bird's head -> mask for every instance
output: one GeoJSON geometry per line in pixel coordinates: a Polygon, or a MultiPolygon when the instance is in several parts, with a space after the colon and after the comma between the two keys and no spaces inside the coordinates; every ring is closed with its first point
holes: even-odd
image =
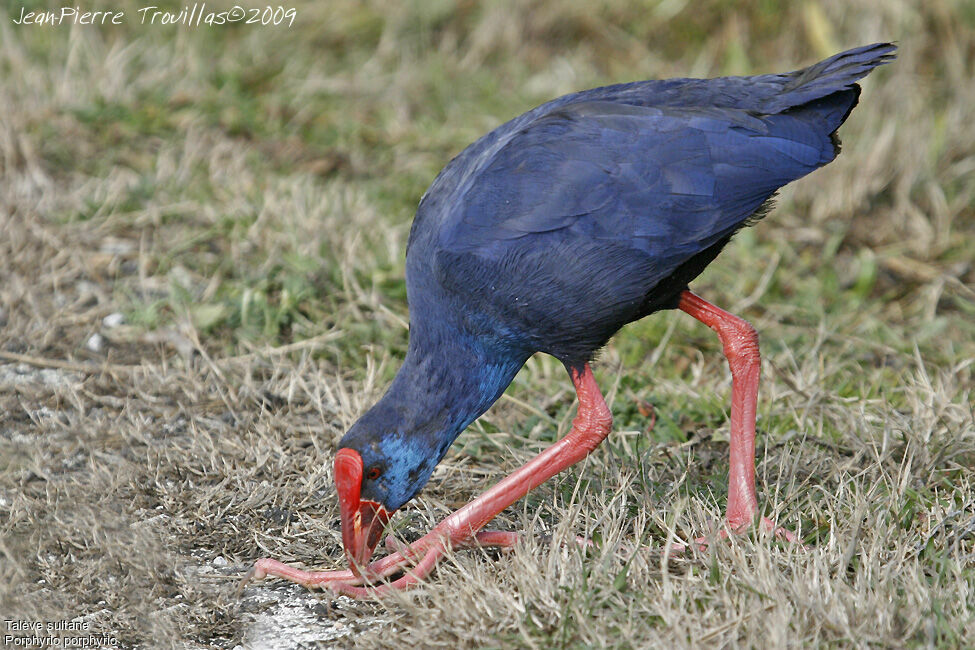
{"type": "Polygon", "coordinates": [[[450,442],[420,431],[400,432],[381,407],[376,407],[357,422],[342,440],[334,462],[334,477],[339,499],[343,545],[352,570],[356,572],[368,562],[380,540],[387,523],[394,512],[417,494],[426,483],[450,442]]]}
{"type": "Polygon", "coordinates": [[[411,320],[410,352],[386,394],[351,427],[339,443],[334,474],[340,504],[343,544],[352,569],[355,573],[368,562],[392,514],[420,491],[459,433],[498,398],[528,356],[517,354],[487,364],[484,352],[478,352],[470,345],[461,346],[454,340],[436,343],[437,354],[422,355],[417,340],[424,340],[411,320]]]}

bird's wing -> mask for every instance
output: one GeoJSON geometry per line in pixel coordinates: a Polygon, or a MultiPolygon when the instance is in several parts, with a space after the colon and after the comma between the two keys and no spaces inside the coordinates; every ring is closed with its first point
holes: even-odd
{"type": "Polygon", "coordinates": [[[578,237],[626,244],[652,257],[663,272],[732,233],[780,187],[832,160],[836,153],[827,124],[836,122],[835,113],[846,112],[855,100],[855,91],[844,91],[841,98],[825,98],[819,110],[802,110],[767,116],[728,108],[660,108],[595,101],[566,105],[533,121],[517,133],[484,164],[460,201],[455,202],[440,231],[440,249],[454,253],[472,253],[488,259],[500,259],[511,245],[539,233],[562,232],[569,240],[578,237]]]}

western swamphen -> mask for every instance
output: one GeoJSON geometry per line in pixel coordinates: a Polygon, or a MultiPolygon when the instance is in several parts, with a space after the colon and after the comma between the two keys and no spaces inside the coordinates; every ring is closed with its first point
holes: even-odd
{"type": "Polygon", "coordinates": [[[428,574],[446,548],[469,542],[502,546],[513,545],[517,534],[480,531],[494,516],[542,482],[588,455],[608,434],[613,420],[590,371],[589,360],[621,326],[662,309],[680,309],[717,331],[732,372],[729,482],[726,531],[738,532],[754,521],[788,539],[795,537],[759,515],[754,476],[754,440],[760,363],[756,331],[747,323],[689,292],[688,285],[716,256],[738,230],[763,215],[777,189],[832,161],[840,150],[836,132],[857,103],[860,89],[855,82],[894,57],[895,45],[882,43],[852,49],[790,74],[635,82],[584,91],[550,101],[504,124],[472,144],[444,168],[419,203],[407,247],[406,278],[410,311],[410,338],[406,359],[384,397],[355,423],[342,440],[333,465],[340,505],[343,542],[351,570],[308,573],[269,559],[258,560],[249,577],[275,575],[311,587],[327,585],[354,596],[373,595],[415,583],[428,574]],[[372,564],[367,564],[391,514],[417,494],[459,434],[498,399],[528,358],[540,351],[562,360],[578,393],[578,413],[568,435],[413,543],[372,564]],[[367,584],[400,572],[405,574],[390,584],[367,584]]]}

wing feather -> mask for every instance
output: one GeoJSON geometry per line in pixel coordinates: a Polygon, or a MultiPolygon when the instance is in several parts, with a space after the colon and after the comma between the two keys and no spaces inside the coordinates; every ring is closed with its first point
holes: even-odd
{"type": "MultiPolygon", "coordinates": [[[[835,149],[824,128],[810,128],[809,120],[818,116],[799,113],[762,116],[736,109],[676,109],[623,105],[606,102],[585,102],[565,107],[537,119],[515,134],[481,171],[464,198],[445,221],[439,237],[442,250],[471,253],[497,260],[526,235],[559,232],[568,240],[585,237],[628,246],[652,258],[671,261],[670,266],[706,248],[739,227],[780,187],[831,160],[835,149]]],[[[659,265],[661,274],[668,273],[667,265],[659,265]]]]}

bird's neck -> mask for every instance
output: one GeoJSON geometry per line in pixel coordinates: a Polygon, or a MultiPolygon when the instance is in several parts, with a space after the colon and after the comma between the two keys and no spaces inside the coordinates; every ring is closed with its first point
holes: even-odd
{"type": "Polygon", "coordinates": [[[459,434],[498,399],[527,359],[527,353],[488,348],[474,338],[455,331],[424,332],[413,329],[407,356],[381,403],[395,410],[401,419],[401,431],[410,432],[410,436],[427,438],[430,453],[438,462],[459,434]]]}

